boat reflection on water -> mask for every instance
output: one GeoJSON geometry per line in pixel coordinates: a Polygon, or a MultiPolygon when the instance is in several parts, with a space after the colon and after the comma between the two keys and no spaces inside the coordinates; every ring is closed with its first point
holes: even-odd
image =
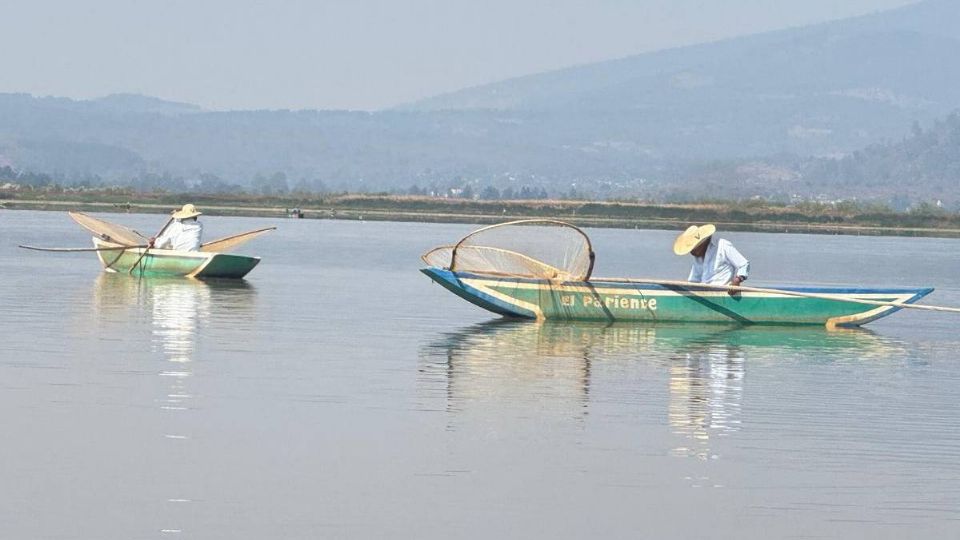
{"type": "Polygon", "coordinates": [[[667,406],[654,405],[664,412],[671,432],[680,439],[671,454],[707,460],[718,457],[710,450],[713,438],[730,435],[741,429],[744,382],[748,369],[780,362],[826,362],[889,359],[902,345],[862,329],[828,331],[823,328],[608,324],[548,322],[535,323],[500,320],[475,325],[444,335],[421,349],[423,386],[444,388],[447,412],[457,413],[477,401],[501,403],[509,399],[539,408],[575,407],[585,419],[593,402],[650,400],[666,391],[667,406]]]}
{"type": "Polygon", "coordinates": [[[578,333],[576,326],[562,323],[531,323],[497,320],[468,327],[456,332],[446,334],[421,348],[421,372],[429,386],[444,389],[447,411],[458,412],[474,402],[523,403],[533,395],[540,397],[538,407],[573,407],[575,414],[586,414],[590,388],[591,346],[581,340],[596,336],[578,333]]]}
{"type": "Polygon", "coordinates": [[[698,458],[704,460],[717,457],[710,450],[710,437],[721,437],[739,430],[741,422],[741,406],[746,358],[744,347],[738,343],[719,340],[696,341],[692,346],[679,348],[668,368],[670,397],[668,415],[669,423],[674,433],[683,437],[688,442],[672,449],[671,453],[676,456],[698,458]]]}
{"type": "Polygon", "coordinates": [[[171,410],[185,409],[191,395],[186,386],[186,380],[193,375],[191,364],[198,357],[199,336],[211,334],[216,341],[216,332],[209,328],[224,319],[248,321],[254,310],[255,289],[243,280],[204,281],[180,278],[146,277],[139,279],[123,274],[103,273],[98,276],[94,287],[95,303],[102,335],[119,337],[121,354],[130,349],[130,356],[141,355],[145,349],[160,353],[170,365],[159,370],[159,375],[171,380],[166,397],[161,400],[161,408],[171,410]]]}
{"type": "Polygon", "coordinates": [[[205,324],[214,322],[219,318],[243,319],[255,312],[253,304],[256,292],[253,286],[243,280],[198,280],[179,278],[146,278],[138,279],[116,273],[103,273],[98,276],[94,287],[95,303],[102,324],[127,326],[118,330],[127,335],[140,329],[143,325],[131,325],[129,321],[140,321],[149,316],[151,335],[150,341],[156,350],[162,351],[170,362],[183,363],[191,361],[195,352],[199,328],[205,324]]]}

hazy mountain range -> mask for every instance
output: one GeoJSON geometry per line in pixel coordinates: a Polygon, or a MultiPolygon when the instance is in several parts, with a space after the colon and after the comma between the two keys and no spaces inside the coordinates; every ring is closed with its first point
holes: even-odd
{"type": "Polygon", "coordinates": [[[536,186],[558,195],[573,190],[598,196],[818,196],[881,196],[950,199],[940,186],[951,181],[948,157],[945,171],[921,174],[907,166],[896,176],[867,182],[844,176],[844,167],[830,167],[868,148],[890,147],[960,108],[960,5],[953,0],[928,0],[915,5],[862,17],[652,53],[484,85],[379,112],[313,111],[205,111],[195,106],[136,95],[116,95],[89,101],[0,93],[0,166],[57,174],[65,179],[96,178],[106,182],[128,182],[137,178],[183,179],[189,185],[222,182],[250,185],[266,178],[284,178],[288,186],[359,190],[401,190],[413,185],[536,186]]]}

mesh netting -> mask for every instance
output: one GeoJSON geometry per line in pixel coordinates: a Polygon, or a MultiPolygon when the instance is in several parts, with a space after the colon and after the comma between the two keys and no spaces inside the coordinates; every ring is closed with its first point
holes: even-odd
{"type": "Polygon", "coordinates": [[[588,279],[592,268],[592,248],[588,237],[579,229],[566,223],[544,220],[524,220],[486,227],[468,235],[456,245],[436,248],[423,256],[423,260],[432,266],[446,268],[455,271],[569,281],[588,279]]]}
{"type": "Polygon", "coordinates": [[[101,239],[124,245],[138,245],[147,243],[147,239],[138,233],[123,226],[95,218],[79,212],[68,212],[69,216],[82,226],[94,234],[101,239]]]}
{"type": "Polygon", "coordinates": [[[237,247],[261,235],[276,229],[276,227],[270,227],[268,228],[260,229],[223,238],[202,244],[200,250],[203,252],[212,252],[223,253],[228,252],[237,247]]]}

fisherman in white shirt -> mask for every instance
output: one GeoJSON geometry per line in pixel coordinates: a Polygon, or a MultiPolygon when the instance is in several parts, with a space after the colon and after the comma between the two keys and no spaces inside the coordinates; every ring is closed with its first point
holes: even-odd
{"type": "Polygon", "coordinates": [[[202,213],[192,204],[186,204],[180,209],[172,213],[173,220],[159,236],[151,239],[149,244],[151,248],[185,251],[200,251],[203,226],[197,219],[202,213]]]}
{"type": "MultiPolygon", "coordinates": [[[[674,244],[674,252],[678,255],[690,254],[695,258],[688,278],[688,282],[739,286],[749,276],[749,261],[726,239],[713,238],[717,228],[711,224],[700,226],[692,226],[679,235],[674,244]]],[[[735,295],[737,291],[731,290],[730,294],[735,295]]]]}

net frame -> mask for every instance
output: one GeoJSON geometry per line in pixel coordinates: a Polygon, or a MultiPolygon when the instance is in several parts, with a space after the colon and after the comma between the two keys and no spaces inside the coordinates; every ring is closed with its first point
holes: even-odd
{"type": "Polygon", "coordinates": [[[138,245],[147,243],[148,239],[141,234],[131,229],[124,226],[91,216],[81,212],[68,212],[68,214],[75,222],[95,235],[100,239],[122,245],[138,245]]]}
{"type": "MultiPolygon", "coordinates": [[[[450,250],[449,265],[448,270],[457,271],[457,257],[459,251],[468,249],[475,250],[490,250],[505,253],[529,266],[532,270],[531,275],[523,277],[536,277],[550,279],[561,279],[561,275],[571,281],[588,281],[592,274],[595,261],[595,253],[589,236],[579,227],[563,221],[548,219],[525,219],[500,223],[483,227],[472,232],[453,245],[440,246],[429,251],[420,258],[432,266],[438,266],[435,259],[444,257],[443,252],[450,250]],[[581,237],[586,247],[589,261],[586,271],[581,275],[569,275],[564,271],[556,268],[549,264],[519,252],[507,249],[480,245],[476,246],[464,244],[474,237],[492,229],[517,225],[550,226],[557,226],[566,228],[573,231],[581,237]]],[[[478,272],[479,273],[501,276],[517,276],[517,274],[492,271],[478,272]]]]}
{"type": "Polygon", "coordinates": [[[211,241],[201,244],[200,252],[209,252],[226,253],[255,238],[271,231],[276,230],[276,227],[266,227],[268,228],[259,229],[233,235],[211,241]]]}

